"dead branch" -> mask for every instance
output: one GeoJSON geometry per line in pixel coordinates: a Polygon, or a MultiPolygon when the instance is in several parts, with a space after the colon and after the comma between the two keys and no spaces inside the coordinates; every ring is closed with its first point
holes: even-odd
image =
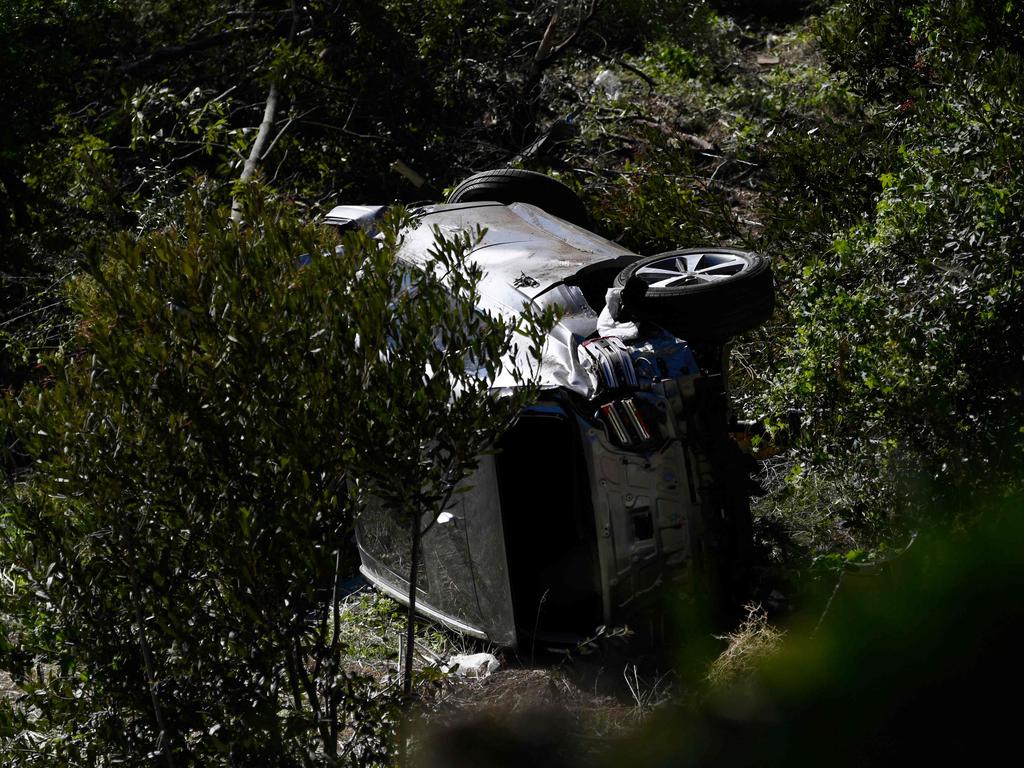
{"type": "Polygon", "coordinates": [[[619,65],[640,77],[649,87],[649,91],[652,92],[656,90],[656,83],[654,79],[635,66],[627,62],[623,57],[618,57],[617,62],[619,65]]]}
{"type": "Polygon", "coordinates": [[[536,95],[546,70],[550,68],[567,48],[574,43],[593,18],[601,0],[590,0],[586,13],[579,11],[575,28],[566,39],[557,45],[553,45],[554,32],[558,19],[558,13],[553,14],[531,63],[520,90],[519,105],[512,118],[512,134],[523,146],[535,138],[536,120],[536,95]]]}
{"type": "Polygon", "coordinates": [[[561,52],[575,41],[584,29],[592,20],[599,5],[599,0],[591,0],[588,10],[585,16],[582,15],[578,16],[576,28],[564,41],[554,48],[552,57],[557,57],[561,52]]]}
{"type": "Polygon", "coordinates": [[[253,31],[255,27],[236,27],[231,29],[225,30],[181,44],[168,46],[158,49],[143,57],[134,61],[124,63],[120,67],[120,71],[124,73],[130,73],[157,63],[183,57],[191,53],[211,48],[225,41],[253,31]]]}
{"type": "Polygon", "coordinates": [[[561,53],[576,41],[579,36],[592,20],[600,4],[600,0],[591,0],[585,16],[582,11],[578,14],[576,26],[566,39],[555,46],[554,41],[554,34],[560,17],[558,12],[553,13],[532,61],[528,78],[528,83],[539,79],[540,75],[557,60],[561,53]]]}
{"type": "Polygon", "coordinates": [[[559,14],[557,11],[552,14],[551,18],[540,43],[534,57],[534,61],[535,65],[543,62],[549,54],[554,44],[554,34],[557,23],[559,19],[559,14]]]}

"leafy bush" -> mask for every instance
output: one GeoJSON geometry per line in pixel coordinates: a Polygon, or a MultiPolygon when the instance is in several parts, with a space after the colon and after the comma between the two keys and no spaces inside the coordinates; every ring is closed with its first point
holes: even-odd
{"type": "MultiPolygon", "coordinates": [[[[784,354],[777,394],[806,408],[818,454],[870,456],[889,477],[889,491],[916,492],[928,486],[938,492],[1019,479],[1023,348],[1019,338],[1024,239],[1021,221],[1019,174],[1014,172],[1024,125],[1021,119],[1019,78],[1024,66],[1003,24],[1014,12],[1012,2],[1004,8],[967,2],[921,2],[911,5],[866,0],[837,5],[819,25],[826,52],[861,94],[869,127],[857,142],[848,134],[845,145],[861,158],[852,164],[861,176],[830,197],[846,196],[853,209],[813,220],[804,229],[834,232],[828,250],[797,261],[790,307],[796,337],[784,354]],[[858,193],[867,204],[856,205],[858,193]]],[[[828,144],[835,131],[822,131],[824,139],[807,140],[806,131],[791,132],[781,140],[828,168],[842,167],[843,144],[828,144]]],[[[789,186],[789,195],[813,205],[797,186],[789,186]]],[[[800,242],[799,228],[789,239],[800,242]]]]}
{"type": "Polygon", "coordinates": [[[4,704],[0,720],[3,751],[26,755],[26,763],[90,764],[150,758],[173,764],[364,764],[387,758],[393,746],[396,700],[344,666],[338,581],[352,570],[350,535],[354,506],[346,489],[355,479],[391,481],[390,497],[419,512],[429,490],[458,481],[503,423],[484,419],[511,412],[521,400],[494,401],[487,392],[516,327],[472,310],[478,273],[464,261],[471,241],[440,242],[423,273],[400,268],[396,256],[405,219],[398,213],[383,220],[379,239],[348,232],[337,255],[329,235],[298,223],[293,209],[252,196],[245,206],[243,227],[227,223],[227,213],[189,201],[183,226],[120,241],[93,261],[74,292],[80,320],[73,355],[48,360],[46,378],[4,401],[5,440],[31,462],[5,493],[0,548],[5,583],[0,668],[10,671],[27,695],[22,704],[4,704]]]}

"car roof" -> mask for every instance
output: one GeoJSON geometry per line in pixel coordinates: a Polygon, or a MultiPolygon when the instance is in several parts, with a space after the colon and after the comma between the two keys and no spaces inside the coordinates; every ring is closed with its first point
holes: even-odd
{"type": "Polygon", "coordinates": [[[523,303],[531,301],[587,266],[626,255],[633,255],[631,251],[594,233],[549,214],[535,206],[523,203],[502,204],[494,202],[428,205],[416,212],[421,225],[407,235],[401,250],[402,257],[415,263],[426,263],[428,250],[434,244],[434,228],[444,235],[453,236],[465,232],[474,233],[478,226],[486,231],[470,257],[486,272],[480,287],[485,303],[496,302],[515,312],[521,311],[523,303]]]}
{"type": "MultiPolygon", "coordinates": [[[[428,205],[411,210],[418,225],[405,233],[400,255],[405,261],[424,266],[435,241],[434,229],[449,237],[485,230],[470,258],[484,270],[484,277],[479,287],[483,306],[507,315],[521,312],[524,304],[533,301],[585,267],[625,256],[636,256],[631,251],[594,233],[552,215],[535,206],[523,203],[473,202],[469,203],[428,205]]],[[[368,226],[384,212],[385,206],[344,205],[335,207],[324,220],[328,223],[343,226],[368,226]]]]}

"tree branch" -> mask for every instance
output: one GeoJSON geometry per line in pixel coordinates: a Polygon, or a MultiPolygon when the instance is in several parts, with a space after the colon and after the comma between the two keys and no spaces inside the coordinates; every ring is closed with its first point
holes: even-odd
{"type": "Polygon", "coordinates": [[[527,72],[525,79],[520,90],[519,104],[512,117],[512,138],[522,146],[529,144],[536,136],[537,95],[545,71],[551,67],[568,47],[574,43],[593,18],[600,4],[600,0],[591,0],[585,15],[580,11],[575,28],[566,39],[557,45],[553,45],[554,28],[558,20],[558,14],[553,14],[527,72]]]}
{"type": "Polygon", "coordinates": [[[122,64],[119,68],[122,73],[130,73],[161,62],[183,57],[190,53],[211,48],[222,42],[252,31],[255,27],[238,27],[221,31],[205,37],[192,40],[186,43],[160,48],[139,59],[122,64]]]}
{"type": "Polygon", "coordinates": [[[539,65],[547,58],[553,46],[555,28],[559,19],[559,14],[557,11],[552,14],[551,18],[540,43],[534,57],[534,64],[539,65]]]}
{"type": "Polygon", "coordinates": [[[598,0],[591,0],[590,6],[586,15],[579,18],[575,29],[566,40],[555,47],[551,55],[552,58],[556,57],[567,47],[572,44],[583,30],[590,22],[593,18],[595,14],[599,4],[598,0]]]}
{"type": "Polygon", "coordinates": [[[138,631],[138,638],[155,720],[159,730],[158,749],[161,753],[168,768],[174,768],[174,762],[169,743],[171,735],[164,717],[158,694],[155,667],[150,647],[145,633],[144,616],[139,599],[140,584],[137,575],[133,579],[132,599],[138,631]]]}
{"type": "MultiPolygon", "coordinates": [[[[276,78],[271,84],[265,106],[263,118],[247,159],[245,163],[239,180],[243,185],[251,179],[259,162],[263,157],[265,153],[264,149],[275,121],[279,98],[279,91],[276,78]]],[[[298,21],[298,12],[296,0],[292,0],[292,21],[288,39],[289,43],[294,39],[298,21]]],[[[237,223],[241,222],[241,199],[236,196],[232,202],[231,219],[237,223]]]]}

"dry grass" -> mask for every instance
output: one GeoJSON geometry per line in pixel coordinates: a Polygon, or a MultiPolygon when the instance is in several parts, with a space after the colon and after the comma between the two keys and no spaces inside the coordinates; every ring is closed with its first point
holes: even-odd
{"type": "Polygon", "coordinates": [[[760,605],[751,604],[746,607],[747,616],[738,629],[722,638],[728,641],[728,647],[711,666],[707,676],[709,683],[714,687],[721,687],[750,676],[764,660],[770,657],[780,649],[785,633],[770,624],[766,614],[760,605]]]}
{"type": "Polygon", "coordinates": [[[500,718],[524,715],[537,711],[556,712],[576,735],[607,736],[636,722],[635,708],[613,696],[585,689],[556,668],[526,668],[512,667],[502,669],[483,680],[469,680],[462,678],[449,678],[443,691],[424,713],[426,720],[438,725],[451,725],[470,715],[484,715],[500,718]]]}

